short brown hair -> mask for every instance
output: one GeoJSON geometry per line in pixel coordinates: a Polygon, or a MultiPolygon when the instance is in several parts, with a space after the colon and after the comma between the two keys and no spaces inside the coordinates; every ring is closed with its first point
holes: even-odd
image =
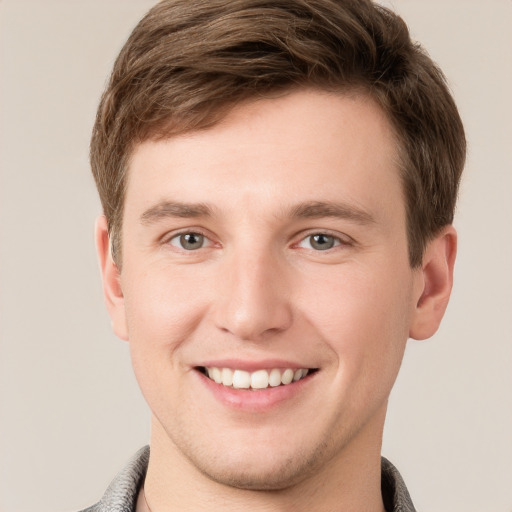
{"type": "Polygon", "coordinates": [[[135,28],[117,58],[110,79],[99,106],[91,142],[91,163],[112,240],[113,255],[116,262],[121,263],[121,230],[128,161],[135,144],[151,138],[162,138],[211,126],[242,101],[298,87],[313,87],[332,91],[363,90],[377,101],[386,113],[397,134],[406,207],[410,263],[414,267],[420,265],[426,244],[444,226],[452,223],[460,176],[464,165],[466,146],[462,122],[441,71],[418,44],[413,43],[403,20],[391,11],[368,0],[162,0],[151,9],[135,28]]]}

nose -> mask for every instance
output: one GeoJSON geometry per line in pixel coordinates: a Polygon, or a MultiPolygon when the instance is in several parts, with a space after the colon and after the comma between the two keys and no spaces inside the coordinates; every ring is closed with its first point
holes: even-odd
{"type": "Polygon", "coordinates": [[[290,291],[283,266],[277,257],[270,252],[263,252],[246,251],[246,254],[234,253],[222,263],[224,269],[218,274],[219,280],[214,316],[218,328],[233,335],[239,339],[249,341],[261,341],[276,333],[280,333],[288,329],[292,322],[292,310],[290,302],[290,291]]]}

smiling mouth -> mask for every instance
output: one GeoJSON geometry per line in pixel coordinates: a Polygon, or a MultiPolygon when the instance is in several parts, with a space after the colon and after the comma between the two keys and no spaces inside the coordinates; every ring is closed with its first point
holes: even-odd
{"type": "Polygon", "coordinates": [[[304,368],[294,369],[290,368],[282,369],[276,368],[269,370],[263,369],[252,372],[237,369],[199,366],[195,368],[208,378],[218,384],[235,389],[261,390],[273,387],[286,386],[303,379],[307,376],[315,373],[318,369],[304,368]]]}

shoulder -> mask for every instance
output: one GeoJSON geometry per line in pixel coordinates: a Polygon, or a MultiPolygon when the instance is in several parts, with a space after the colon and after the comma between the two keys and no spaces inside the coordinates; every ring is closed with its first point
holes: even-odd
{"type": "Polygon", "coordinates": [[[383,499],[386,510],[386,512],[414,512],[416,511],[411,498],[404,481],[398,470],[390,461],[383,457],[381,459],[381,486],[383,499]]]}
{"type": "Polygon", "coordinates": [[[135,508],[138,494],[140,488],[143,483],[147,469],[149,458],[149,447],[145,446],[134,455],[129,462],[116,476],[107,489],[100,501],[94,505],[79,512],[135,512],[135,508]]]}

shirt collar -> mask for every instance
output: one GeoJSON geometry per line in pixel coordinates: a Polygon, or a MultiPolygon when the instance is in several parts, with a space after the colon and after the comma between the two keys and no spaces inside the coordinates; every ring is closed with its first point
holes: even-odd
{"type": "MultiPolygon", "coordinates": [[[[143,483],[146,473],[149,460],[149,445],[138,451],[132,458],[127,465],[116,477],[110,485],[99,503],[81,512],[135,512],[138,493],[143,483]]],[[[382,456],[381,463],[381,488],[386,512],[416,512],[408,491],[398,470],[386,459],[382,456]]]]}

